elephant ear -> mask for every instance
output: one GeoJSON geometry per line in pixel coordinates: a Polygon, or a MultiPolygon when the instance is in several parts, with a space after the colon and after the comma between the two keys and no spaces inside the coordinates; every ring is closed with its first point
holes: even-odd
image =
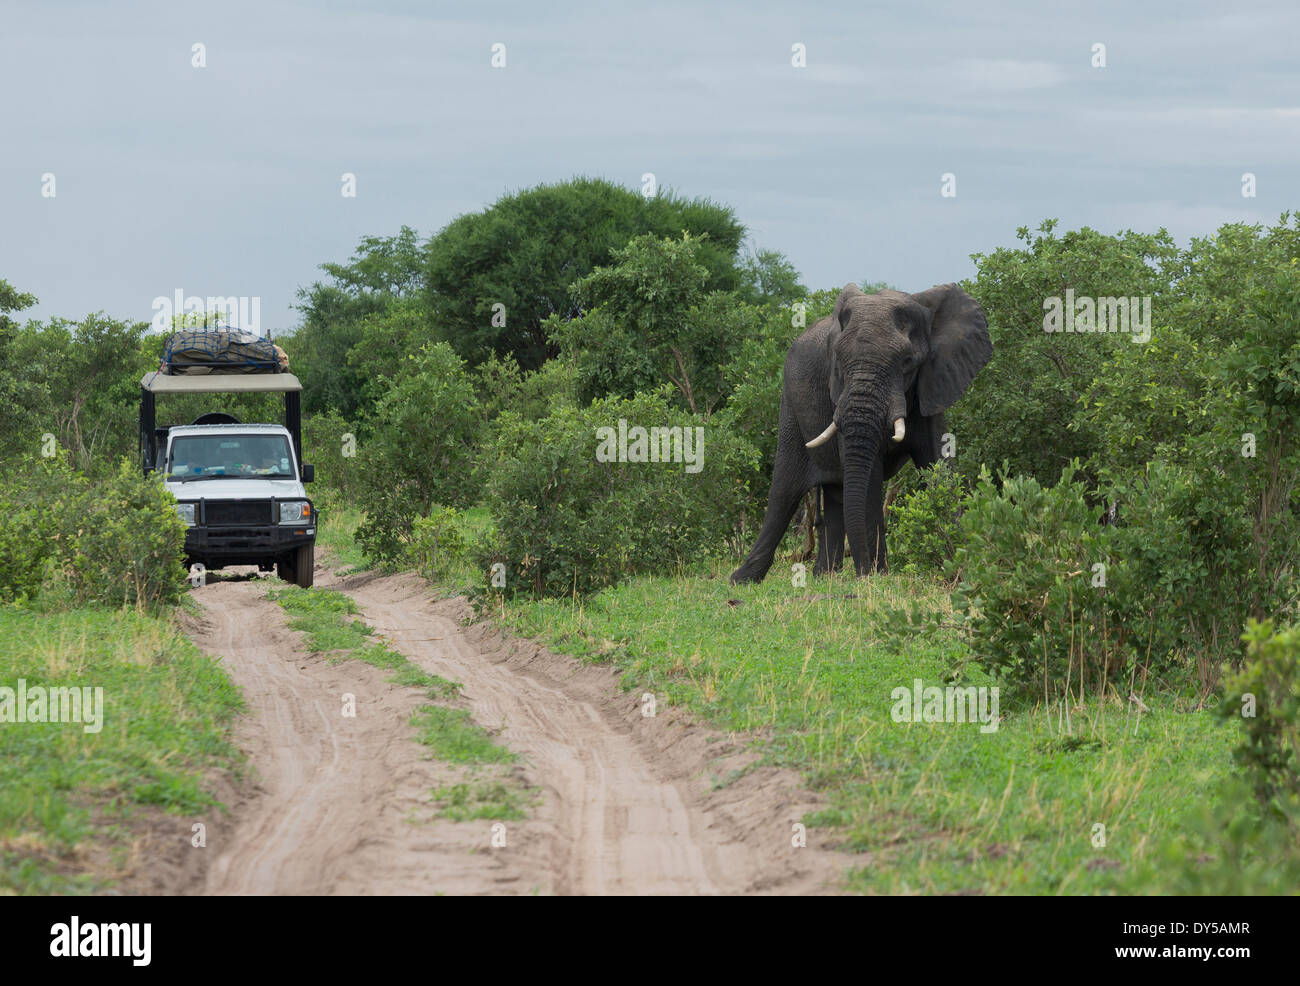
{"type": "Polygon", "coordinates": [[[827,339],[828,373],[830,396],[833,404],[838,406],[843,387],[843,379],[839,370],[835,347],[844,329],[847,325],[850,313],[847,303],[850,299],[864,295],[856,283],[850,283],[845,285],[835,304],[831,317],[832,323],[827,339]]]}
{"type": "Polygon", "coordinates": [[[929,416],[946,410],[966,391],[977,372],[987,363],[993,352],[984,312],[974,298],[954,284],[945,284],[909,296],[931,312],[928,353],[917,372],[917,396],[921,414],[929,416]]]}

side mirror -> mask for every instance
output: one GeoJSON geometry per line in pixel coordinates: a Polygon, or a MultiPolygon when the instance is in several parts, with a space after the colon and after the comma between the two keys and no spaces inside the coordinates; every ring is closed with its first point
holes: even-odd
{"type": "Polygon", "coordinates": [[[315,473],[314,465],[304,463],[302,466],[302,481],[304,484],[313,482],[315,473]]]}

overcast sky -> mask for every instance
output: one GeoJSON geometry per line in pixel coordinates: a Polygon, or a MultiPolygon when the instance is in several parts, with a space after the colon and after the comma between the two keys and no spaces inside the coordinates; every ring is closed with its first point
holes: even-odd
{"type": "Polygon", "coordinates": [[[1071,14],[1050,3],[850,3],[630,4],[323,2],[117,3],[0,0],[0,277],[41,300],[27,315],[78,318],[94,310],[148,321],[154,297],[186,294],[261,297],[263,330],[292,329],[296,289],[319,277],[318,264],[347,259],[363,235],[394,233],[405,223],[425,235],[511,191],[576,175],[600,176],[639,190],[644,173],[688,196],[707,196],[734,207],[756,247],[784,251],[812,288],[876,279],[910,291],[973,274],[970,254],[1014,243],[1015,228],[1050,217],[1107,231],[1168,229],[1183,242],[1229,221],[1269,222],[1296,205],[1300,158],[1300,7],[1294,4],[1091,3],[1071,14]],[[356,174],[356,198],[341,196],[343,173],[356,174]],[[1257,175],[1257,197],[1242,196],[1244,172],[1257,175]],[[505,44],[506,67],[492,68],[492,45],[505,44]],[[945,172],[956,177],[956,197],[940,196],[945,172]],[[794,44],[806,46],[806,68],[791,66],[794,44]],[[193,45],[205,45],[206,68],[193,68],[193,45]],[[1091,67],[1096,43],[1105,44],[1105,68],[1091,67]],[[41,195],[46,173],[55,175],[55,197],[41,195]]]}

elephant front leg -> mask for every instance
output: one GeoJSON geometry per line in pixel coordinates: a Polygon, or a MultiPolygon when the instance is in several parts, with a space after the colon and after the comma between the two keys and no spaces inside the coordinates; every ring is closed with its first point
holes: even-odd
{"type": "Polygon", "coordinates": [[[814,574],[819,575],[842,568],[843,562],[845,533],[844,524],[842,487],[837,486],[824,486],[823,491],[823,522],[818,531],[818,553],[814,574]]]}

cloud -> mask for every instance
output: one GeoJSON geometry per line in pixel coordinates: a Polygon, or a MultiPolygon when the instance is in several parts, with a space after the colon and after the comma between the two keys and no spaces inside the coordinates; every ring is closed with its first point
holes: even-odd
{"type": "Polygon", "coordinates": [[[954,73],[959,84],[987,90],[1004,92],[1039,89],[1060,85],[1067,78],[1060,67],[1052,63],[1040,61],[1025,61],[1006,59],[965,59],[958,63],[954,73]]]}

